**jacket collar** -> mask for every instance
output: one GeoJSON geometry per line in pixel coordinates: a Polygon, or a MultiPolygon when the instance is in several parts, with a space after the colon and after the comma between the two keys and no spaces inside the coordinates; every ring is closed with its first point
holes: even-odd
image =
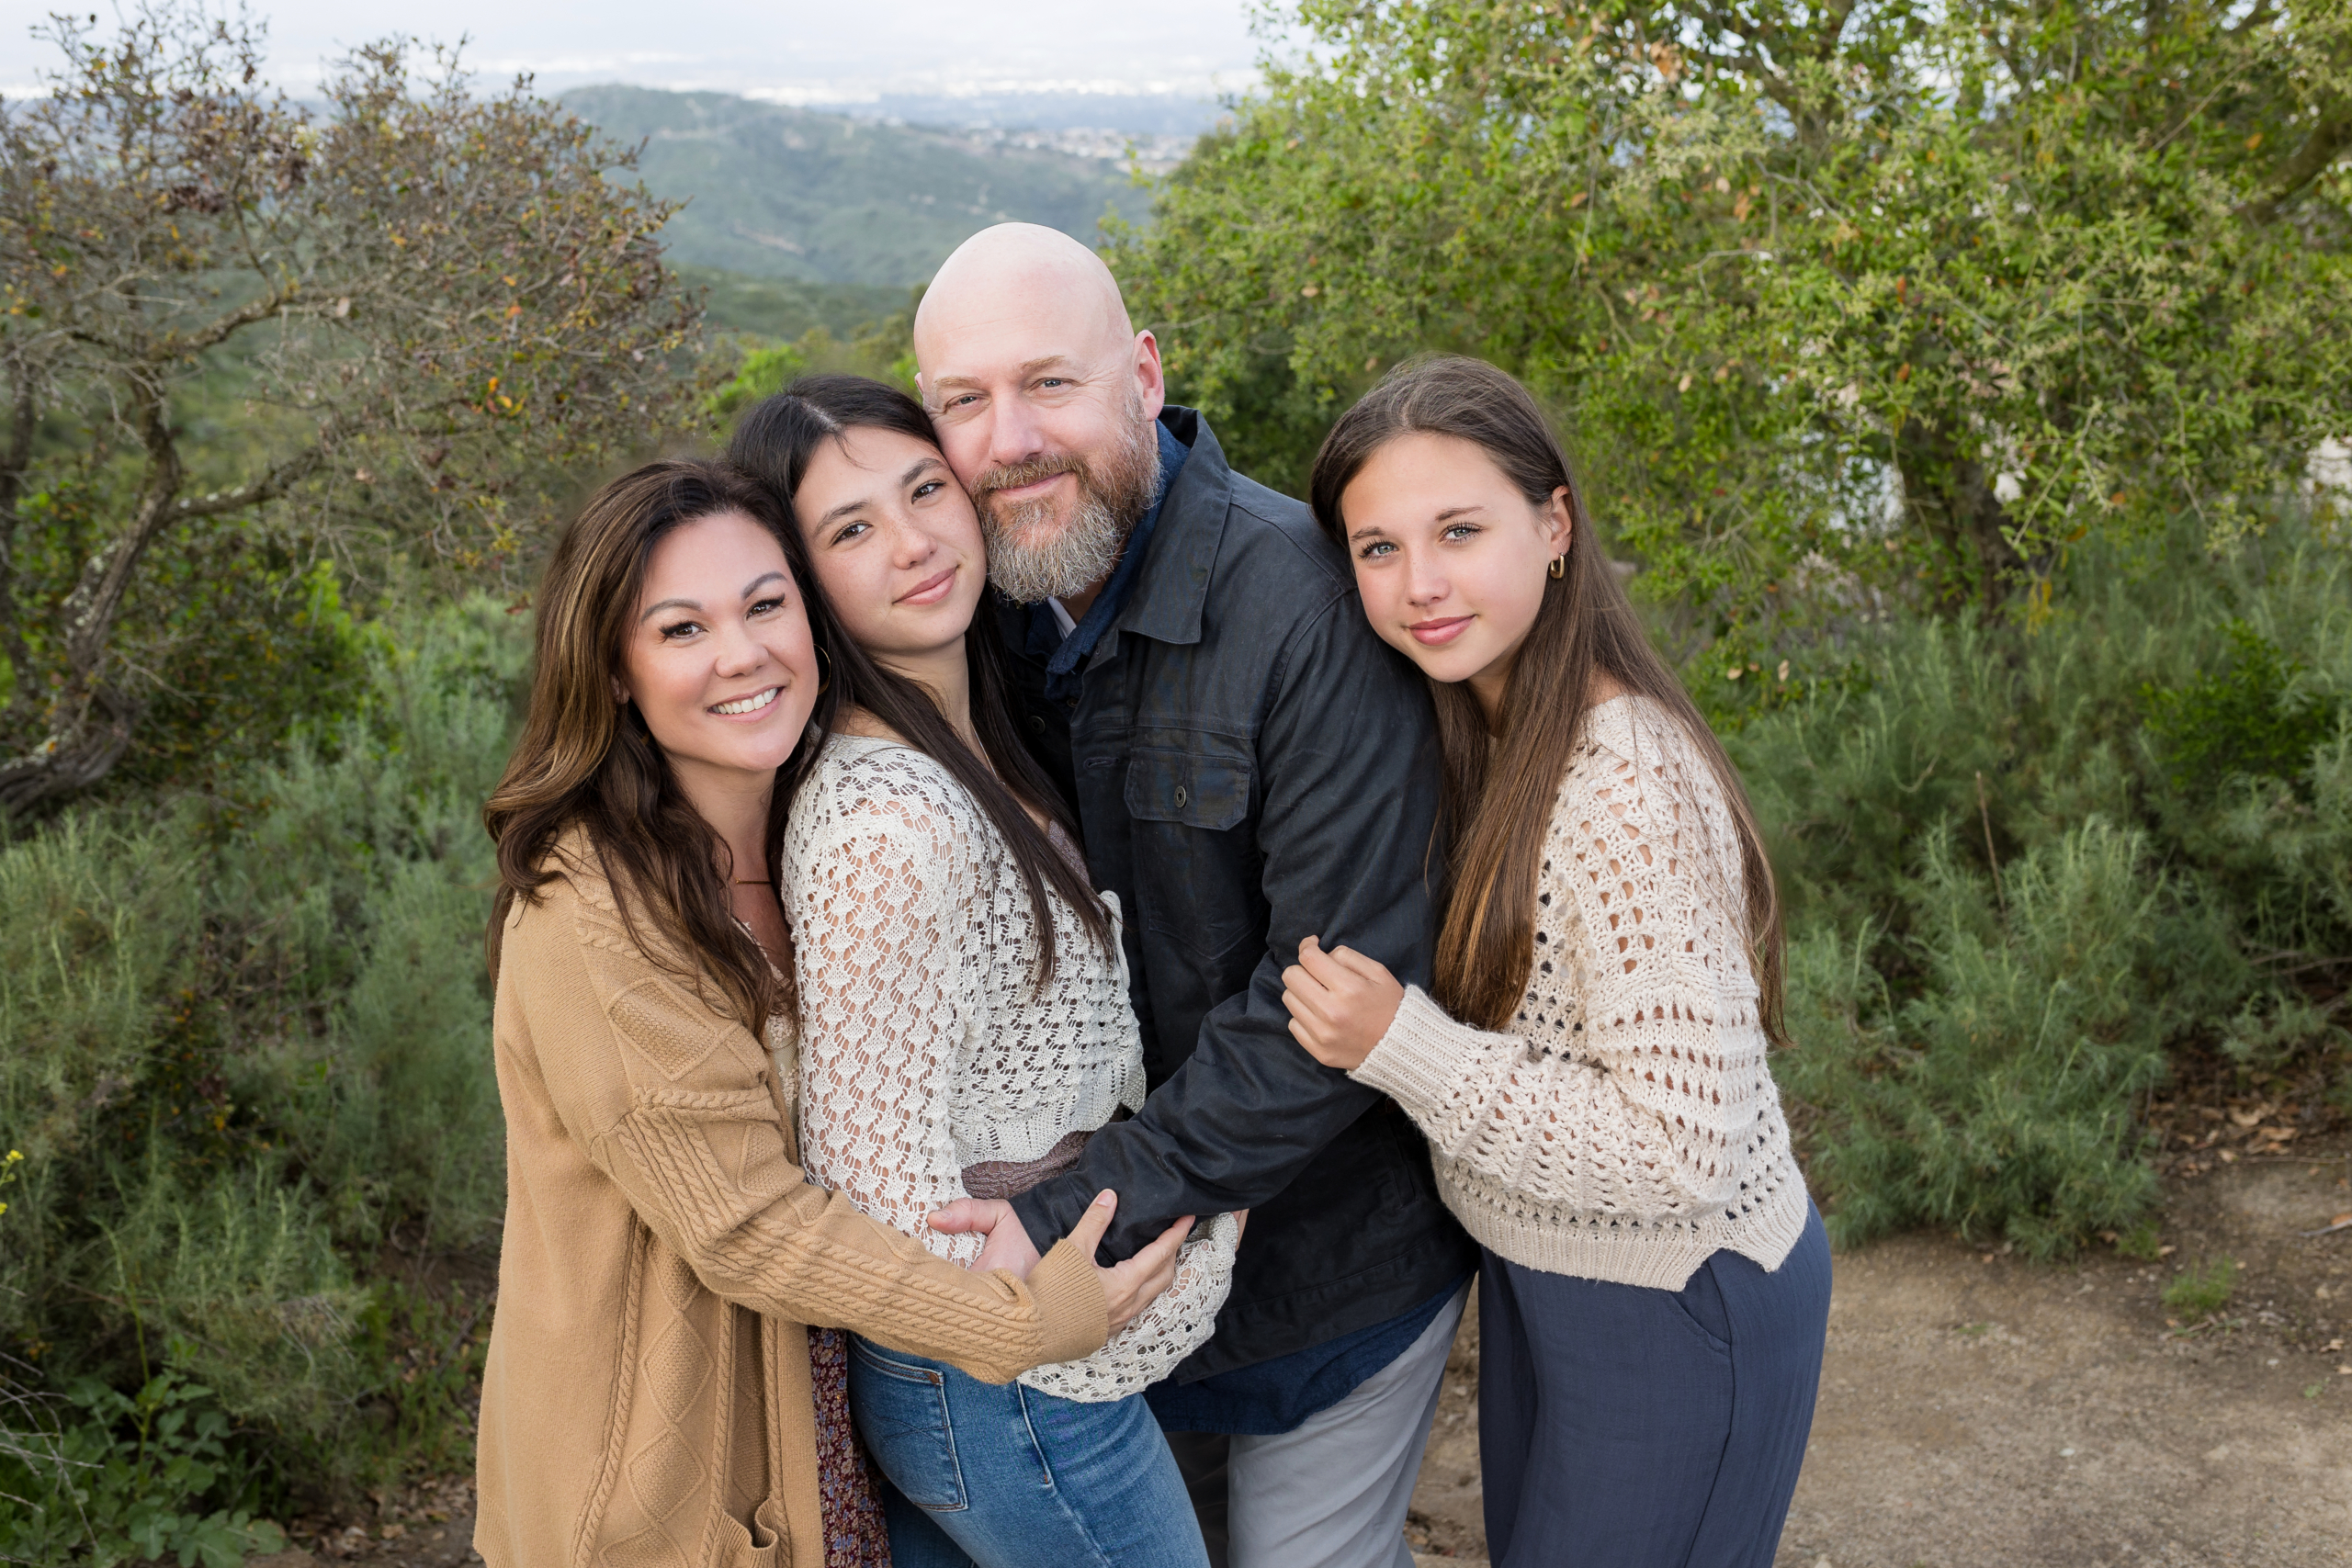
{"type": "Polygon", "coordinates": [[[1159,421],[1190,452],[1163,501],[1133,593],[1114,627],[1170,644],[1193,644],[1201,640],[1203,608],[1231,501],[1233,475],[1216,437],[1196,410],[1168,404],[1159,421]]]}

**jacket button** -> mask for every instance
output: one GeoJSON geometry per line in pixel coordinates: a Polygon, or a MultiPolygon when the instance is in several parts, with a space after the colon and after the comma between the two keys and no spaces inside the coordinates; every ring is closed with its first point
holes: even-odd
{"type": "Polygon", "coordinates": [[[1180,784],[1175,789],[1173,797],[1175,807],[1180,809],[1183,808],[1188,803],[1189,794],[1187,787],[1180,784]]]}

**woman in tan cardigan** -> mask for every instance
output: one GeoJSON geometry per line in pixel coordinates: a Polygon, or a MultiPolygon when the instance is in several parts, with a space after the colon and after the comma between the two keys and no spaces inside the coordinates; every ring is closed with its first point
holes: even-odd
{"type": "Polygon", "coordinates": [[[670,461],[638,469],[598,492],[559,544],[539,598],[535,688],[522,739],[483,816],[499,851],[501,886],[491,932],[496,1069],[508,1127],[509,1194],[498,1308],[483,1381],[477,1549],[492,1568],[611,1564],[613,1568],[868,1568],[888,1562],[888,1544],[844,1413],[841,1329],[1002,1382],[1032,1366],[1088,1355],[1168,1285],[1182,1226],[1114,1270],[1091,1262],[1111,1195],[1023,1280],[956,1268],[803,1179],[794,1133],[789,940],[771,880],[793,787],[829,717],[818,647],[831,619],[810,594],[798,536],[762,492],[718,465],[670,461]]]}

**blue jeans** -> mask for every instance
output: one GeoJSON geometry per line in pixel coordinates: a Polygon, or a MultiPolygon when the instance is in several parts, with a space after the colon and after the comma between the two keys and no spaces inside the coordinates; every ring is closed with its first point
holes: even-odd
{"type": "Polygon", "coordinates": [[[1014,1384],[986,1384],[948,1365],[852,1338],[849,1395],[855,1426],[890,1484],[885,1496],[895,1568],[1208,1568],[1208,1560],[1187,1492],[1168,1443],[1141,1395],[1107,1403],[1075,1403],[1014,1384]]]}
{"type": "Polygon", "coordinates": [[[1718,1250],[1677,1292],[1604,1282],[1530,1269],[1487,1253],[1480,1276],[1480,1433],[1488,1547],[1497,1568],[1770,1568],[1805,1450],[1822,1360],[1830,1299],[1831,1257],[1817,1210],[1790,1256],[1770,1274],[1744,1256],[1718,1250]]]}

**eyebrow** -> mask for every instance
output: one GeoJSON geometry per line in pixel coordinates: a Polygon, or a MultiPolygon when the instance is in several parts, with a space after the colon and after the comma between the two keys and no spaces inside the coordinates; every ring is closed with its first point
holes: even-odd
{"type": "MultiPolygon", "coordinates": [[[[821,516],[814,525],[814,529],[820,530],[870,504],[871,497],[860,497],[836,505],[821,516]]],[[[899,475],[897,483],[902,487],[911,482],[933,466],[944,466],[944,459],[936,454],[926,454],[909,465],[899,475]]]]}
{"type": "MultiPolygon", "coordinates": [[[[640,616],[640,624],[666,609],[680,608],[700,613],[705,609],[700,602],[684,598],[671,598],[650,606],[640,616]]],[[[741,591],[741,597],[748,599],[762,587],[769,582],[787,578],[785,572],[772,570],[754,579],[741,591]]]]}
{"type": "MultiPolygon", "coordinates": [[[[1023,362],[1016,369],[1024,376],[1055,367],[1077,367],[1078,362],[1070,354],[1056,353],[1023,362]]],[[[949,386],[976,387],[980,385],[980,377],[949,375],[926,378],[926,388],[949,386]]]]}

